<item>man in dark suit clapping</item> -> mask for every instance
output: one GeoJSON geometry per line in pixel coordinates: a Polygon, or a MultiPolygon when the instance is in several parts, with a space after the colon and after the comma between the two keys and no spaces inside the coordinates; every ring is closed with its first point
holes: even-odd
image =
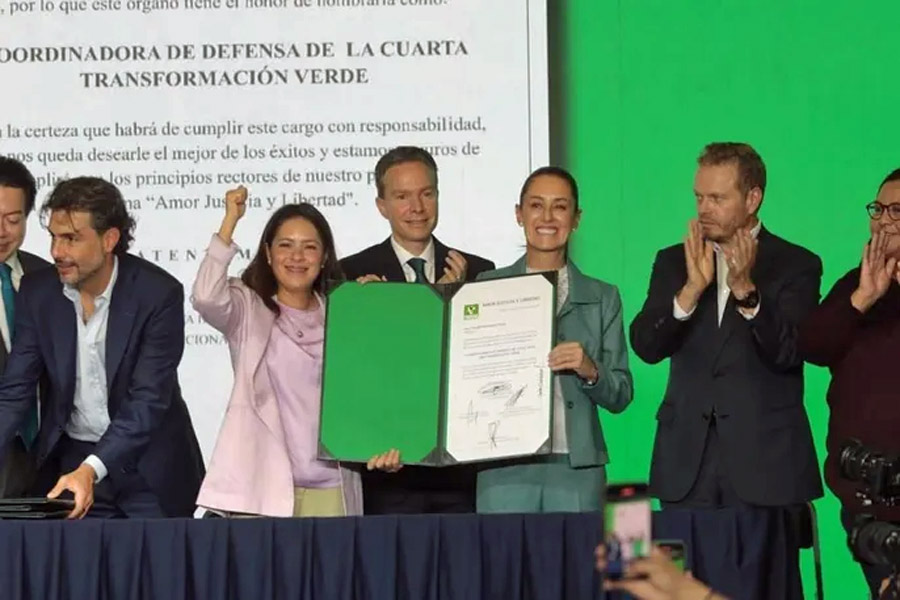
{"type": "Polygon", "coordinates": [[[650,476],[651,490],[665,508],[715,509],[721,507],[787,507],[822,496],[822,486],[808,419],[803,404],[803,360],[798,351],[798,324],[817,306],[822,267],[816,254],[772,234],[763,227],[757,215],[765,193],[766,173],[762,159],[747,143],[718,143],[708,145],[699,158],[694,187],[699,219],[692,221],[686,242],[660,250],[653,266],[647,300],[629,328],[632,347],[640,358],[651,364],[671,358],[667,389],[657,415],[658,422],[650,476]]]}
{"type": "Polygon", "coordinates": [[[480,272],[494,269],[494,263],[478,256],[448,248],[432,234],[438,223],[438,183],[437,166],[431,154],[426,149],[410,146],[401,146],[391,150],[381,157],[375,167],[375,177],[377,189],[376,206],[383,217],[389,221],[392,235],[383,242],[339,261],[345,275],[349,280],[371,275],[388,281],[438,283],[450,283],[458,281],[473,281],[480,272]]]}

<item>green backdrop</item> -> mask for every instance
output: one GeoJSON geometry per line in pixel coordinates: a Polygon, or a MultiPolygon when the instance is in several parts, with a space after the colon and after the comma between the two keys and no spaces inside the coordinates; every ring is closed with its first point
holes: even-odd
{"type": "MultiPolygon", "coordinates": [[[[824,261],[823,295],[840,275],[856,264],[868,230],[864,205],[871,200],[882,177],[900,164],[900,130],[898,126],[900,45],[896,33],[900,17],[900,1],[873,0],[863,3],[832,0],[693,0],[684,3],[667,0],[551,0],[551,128],[555,160],[569,166],[580,182],[584,215],[573,249],[575,259],[586,272],[621,286],[627,327],[645,297],[652,259],[659,248],[679,241],[694,210],[692,182],[696,156],[709,141],[749,141],[767,162],[769,182],[760,217],[771,231],[816,251],[824,261]]],[[[610,479],[647,478],[655,414],[666,383],[668,363],[650,367],[632,355],[636,400],[623,415],[602,415],[611,451],[610,479]]],[[[838,503],[830,494],[818,502],[826,591],[830,598],[865,598],[864,583],[858,567],[852,563],[838,518],[838,503]]],[[[824,400],[828,377],[826,371],[808,365],[806,404],[822,461],[828,413],[824,400]]],[[[811,552],[803,551],[804,580],[808,598],[813,589],[811,552]]]]}

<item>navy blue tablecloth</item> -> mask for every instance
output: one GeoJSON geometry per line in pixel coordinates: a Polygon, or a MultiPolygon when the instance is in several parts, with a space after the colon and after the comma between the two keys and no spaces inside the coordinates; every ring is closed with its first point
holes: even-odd
{"type": "Polygon", "coordinates": [[[796,527],[789,512],[781,509],[761,509],[745,507],[698,511],[683,509],[666,511],[654,514],[653,533],[656,540],[675,539],[684,541],[688,555],[689,567],[695,577],[733,600],[803,600],[802,585],[798,560],[796,527]]]}
{"type": "MultiPolygon", "coordinates": [[[[601,599],[600,578],[594,569],[593,549],[602,537],[602,519],[596,514],[564,515],[436,515],[326,519],[203,519],[197,520],[41,522],[0,521],[0,584],[3,600],[53,599],[280,600],[520,600],[601,599]]],[[[778,554],[770,545],[779,539],[777,522],[760,523],[726,514],[694,515],[668,513],[656,516],[657,537],[678,537],[689,543],[696,575],[706,575],[724,591],[735,585],[764,591],[764,595],[740,594],[737,598],[791,598],[785,591],[774,588],[787,579],[764,574],[778,554]],[[733,544],[745,537],[754,540],[739,557],[733,544]],[[699,539],[698,525],[709,531],[719,531],[721,537],[699,539]],[[724,581],[735,576],[747,581],[724,581]]]]}

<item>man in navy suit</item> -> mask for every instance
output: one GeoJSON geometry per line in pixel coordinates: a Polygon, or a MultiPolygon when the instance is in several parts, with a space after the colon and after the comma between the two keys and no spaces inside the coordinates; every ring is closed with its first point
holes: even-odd
{"type": "MultiPolygon", "coordinates": [[[[669,358],[669,375],[665,393],[656,415],[656,434],[650,469],[650,490],[665,511],[672,509],[706,512],[727,508],[756,519],[766,514],[773,522],[806,513],[805,503],[822,496],[821,479],[809,421],[803,403],[803,359],[798,350],[798,327],[818,303],[822,264],[817,255],[772,233],[763,226],[759,214],[767,184],[766,167],[760,155],[747,143],[709,143],[698,158],[694,186],[697,215],[684,242],[659,250],[652,269],[647,300],[630,325],[632,350],[644,361],[653,365],[669,358]]],[[[763,589],[802,598],[797,537],[791,532],[777,545],[768,537],[765,557],[784,557],[777,565],[753,562],[763,557],[755,547],[763,531],[748,536],[742,531],[732,555],[720,557],[723,570],[743,569],[745,564],[759,564],[770,584],[760,589],[753,573],[747,581],[718,581],[732,597],[775,597],[756,594],[763,589]]],[[[703,546],[706,532],[698,529],[696,554],[710,551],[703,546]]]]}
{"type": "Polygon", "coordinates": [[[767,231],[758,215],[766,188],[766,168],[761,156],[747,143],[710,143],[699,156],[694,185],[699,220],[692,221],[686,242],[660,250],[653,265],[647,300],[631,325],[631,345],[638,357],[652,365],[670,358],[670,372],[664,397],[657,413],[657,429],[650,474],[651,492],[668,508],[715,509],[734,506],[781,507],[802,504],[822,496],[822,486],[810,426],[803,403],[803,360],[798,351],[798,326],[817,305],[822,268],[820,257],[767,231]]]}
{"type": "Polygon", "coordinates": [[[42,418],[35,447],[38,472],[36,490],[53,498],[68,490],[74,495],[75,507],[69,517],[159,517],[192,515],[204,470],[200,451],[176,376],[184,344],[183,289],[179,281],[153,264],[127,253],[134,225],[118,188],[100,178],[80,177],[58,183],[41,210],[52,239],[51,252],[56,268],[25,274],[18,294],[14,342],[0,386],[0,447],[7,446],[28,408],[43,374],[49,381],[41,394],[42,418]]]}
{"type": "MultiPolygon", "coordinates": [[[[35,179],[24,164],[10,157],[0,156],[0,293],[0,333],[2,340],[0,347],[0,375],[5,368],[14,330],[15,298],[23,274],[50,266],[41,258],[20,249],[26,234],[27,219],[34,206],[37,188],[35,179]]],[[[38,426],[37,400],[29,409],[22,424],[7,446],[0,450],[0,455],[5,453],[6,459],[0,468],[0,497],[18,497],[27,492],[32,483],[34,475],[34,461],[31,451],[38,426]]]]}

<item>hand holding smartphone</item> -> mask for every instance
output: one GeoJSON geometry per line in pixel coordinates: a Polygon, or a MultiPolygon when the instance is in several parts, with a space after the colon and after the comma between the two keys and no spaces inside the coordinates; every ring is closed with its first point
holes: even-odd
{"type": "Polygon", "coordinates": [[[608,485],[605,509],[604,532],[606,543],[606,578],[614,580],[623,578],[627,564],[636,558],[645,557],[649,555],[652,540],[651,521],[652,516],[651,501],[646,483],[624,483],[608,485]]]}

